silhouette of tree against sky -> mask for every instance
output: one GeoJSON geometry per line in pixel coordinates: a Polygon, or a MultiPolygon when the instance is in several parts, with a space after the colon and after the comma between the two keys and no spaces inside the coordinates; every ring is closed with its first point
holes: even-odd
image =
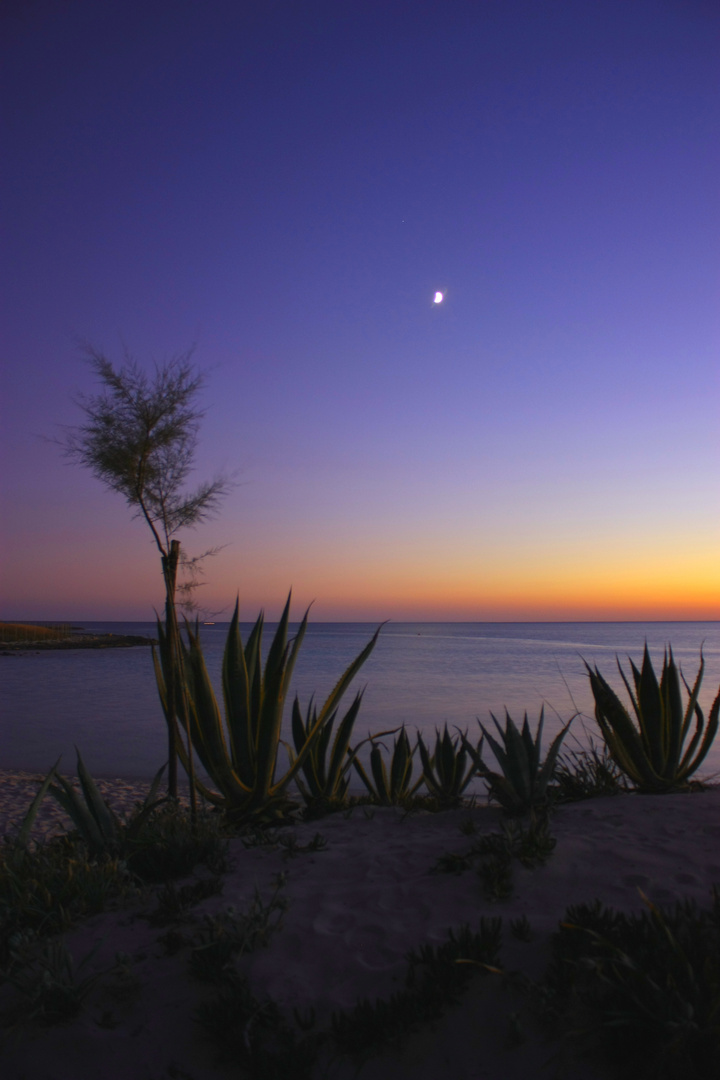
{"type": "Polygon", "coordinates": [[[182,675],[182,658],[177,613],[177,595],[180,590],[182,606],[187,606],[190,592],[198,583],[197,576],[202,560],[218,549],[187,559],[176,534],[183,529],[193,527],[213,515],[232,484],[222,475],[189,491],[185,484],[193,465],[200,423],[204,413],[196,401],[206,378],[191,362],[192,350],[156,366],[150,376],[126,355],[124,366],[117,368],[102,353],[88,346],[87,359],[103,387],[97,395],[80,395],[75,399],[85,413],[85,423],[67,430],[59,441],[66,456],[92,472],[108,488],[124,496],[133,513],[148,525],[161,558],[165,595],[165,618],[170,674],[167,683],[168,755],[168,794],[177,797],[178,721],[182,723],[188,744],[191,802],[194,811],[196,803],[193,760],[182,675]],[[190,571],[190,580],[183,585],[178,582],[178,572],[184,564],[190,571]]]}

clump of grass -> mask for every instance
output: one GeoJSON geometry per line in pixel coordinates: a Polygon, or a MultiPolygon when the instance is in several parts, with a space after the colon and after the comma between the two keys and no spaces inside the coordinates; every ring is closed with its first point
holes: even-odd
{"type": "Polygon", "coordinates": [[[107,856],[92,857],[85,846],[76,839],[64,835],[50,840],[31,851],[6,842],[0,846],[0,967],[8,963],[13,940],[17,940],[17,935],[33,938],[62,932],[78,920],[101,912],[113,903],[137,894],[137,883],[124,863],[119,858],[107,856]]]}
{"type": "Polygon", "coordinates": [[[217,994],[198,1008],[195,1017],[216,1049],[221,1061],[231,1063],[242,1070],[242,1075],[258,1080],[311,1080],[319,1043],[322,1037],[299,1033],[285,1020],[276,1004],[270,1000],[261,1001],[253,995],[245,978],[234,971],[227,974],[217,994]]]}
{"type": "Polygon", "coordinates": [[[532,814],[526,826],[516,818],[504,821],[500,832],[481,835],[465,853],[448,853],[437,860],[434,870],[441,872],[459,874],[475,866],[482,882],[485,898],[493,902],[509,898],[512,894],[514,885],[513,872],[513,861],[517,860],[525,867],[532,868],[543,864],[551,855],[557,842],[550,832],[547,814],[537,816],[532,814]]]}
{"type": "Polygon", "coordinates": [[[189,965],[191,975],[201,981],[221,983],[234,971],[233,965],[236,958],[267,944],[270,938],[281,926],[284,913],[287,909],[287,900],[281,893],[286,881],[285,876],[281,874],[275,878],[275,889],[268,902],[264,903],[257,889],[248,911],[238,914],[232,906],[220,914],[205,917],[202,927],[195,935],[189,965]]]}
{"type": "Polygon", "coordinates": [[[438,1019],[452,1004],[456,1003],[474,972],[491,970],[497,963],[502,937],[502,920],[482,918],[477,933],[465,925],[456,933],[450,929],[446,942],[439,946],[425,945],[417,952],[409,952],[405,988],[386,1000],[376,999],[375,1003],[363,998],[351,1011],[333,1014],[331,1028],[332,1039],[338,1052],[362,1059],[376,1053],[386,1046],[438,1019]]]}
{"type": "Polygon", "coordinates": [[[8,964],[4,971],[4,979],[14,987],[19,996],[0,1016],[0,1023],[5,1027],[16,1028],[22,1025],[38,1023],[46,1026],[71,1020],[79,1013],[86,997],[104,973],[94,973],[80,978],[81,969],[95,956],[100,943],[91,950],[76,967],[64,941],[51,941],[40,949],[28,947],[12,949],[8,964]]]}
{"type": "Polygon", "coordinates": [[[715,1075],[720,1047],[720,894],[714,889],[710,909],[702,910],[691,900],[663,909],[646,900],[647,910],[637,914],[625,914],[603,907],[598,901],[569,908],[553,943],[553,958],[544,983],[546,1018],[575,1048],[607,1059],[616,1077],[629,1076],[660,1080],[681,1080],[715,1075]]]}
{"type": "Polygon", "coordinates": [[[527,943],[532,940],[532,930],[531,925],[526,915],[523,915],[515,919],[511,920],[510,924],[511,934],[516,940],[527,943]]]}
{"type": "Polygon", "coordinates": [[[291,833],[278,836],[277,842],[283,849],[285,859],[292,858],[301,854],[316,853],[324,850],[327,846],[327,841],[320,833],[316,833],[310,841],[304,845],[300,844],[295,834],[291,833]]]}
{"type": "Polygon", "coordinates": [[[550,789],[550,797],[555,802],[567,802],[599,797],[611,796],[630,791],[632,787],[627,778],[615,761],[607,746],[598,747],[591,738],[589,748],[570,751],[560,755],[554,772],[550,789]]]}
{"type": "Polygon", "coordinates": [[[322,1034],[307,1034],[315,1020],[298,1024],[306,1030],[302,1035],[283,1017],[276,1004],[269,1000],[261,1001],[252,994],[247,980],[236,968],[235,959],[267,943],[272,935],[280,926],[288,903],[281,893],[286,877],[281,874],[275,879],[275,891],[266,904],[257,891],[248,910],[239,914],[232,907],[215,916],[206,916],[203,926],[195,935],[189,965],[190,974],[198,980],[215,984],[215,996],[201,1004],[194,1017],[212,1041],[222,1061],[231,1062],[254,1080],[310,1080],[322,1034]]]}
{"type": "Polygon", "coordinates": [[[188,912],[189,908],[203,900],[221,893],[223,888],[223,879],[219,876],[206,877],[178,888],[171,880],[159,892],[157,896],[158,906],[148,917],[150,925],[163,927],[180,919],[188,912]]]}
{"type": "Polygon", "coordinates": [[[176,802],[170,800],[144,820],[142,829],[138,831],[123,826],[107,850],[94,850],[77,830],[32,846],[24,836],[0,843],[0,967],[8,963],[12,940],[31,939],[63,932],[79,920],[104,911],[111,905],[138,898],[145,884],[167,881],[189,875],[199,863],[207,866],[215,882],[226,868],[227,830],[221,815],[200,812],[194,817],[176,802]]]}
{"type": "Polygon", "coordinates": [[[201,809],[194,815],[176,801],[170,800],[157,809],[145,823],[137,837],[127,841],[123,852],[130,870],[145,882],[160,882],[187,876],[200,864],[206,865],[214,876],[225,872],[229,830],[221,814],[201,809]]]}

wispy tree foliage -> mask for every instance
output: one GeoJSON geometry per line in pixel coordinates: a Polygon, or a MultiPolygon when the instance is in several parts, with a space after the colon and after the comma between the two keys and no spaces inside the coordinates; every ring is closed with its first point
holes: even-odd
{"type": "MultiPolygon", "coordinates": [[[[88,347],[87,359],[103,387],[96,395],[79,395],[76,400],[85,413],[86,423],[67,430],[61,442],[67,457],[87,468],[110,489],[123,495],[138,517],[143,518],[150,529],[161,558],[165,590],[166,631],[176,674],[168,691],[170,699],[169,738],[169,794],[177,795],[177,760],[178,718],[187,727],[180,675],[181,655],[177,617],[178,568],[184,563],[192,566],[196,574],[200,558],[184,559],[176,532],[196,525],[213,514],[231,485],[222,475],[189,491],[185,484],[192,469],[203,411],[198,405],[198,395],[206,380],[191,362],[191,351],[156,366],[150,376],[128,357],[123,367],[117,368],[100,352],[88,347]]],[[[191,758],[191,794],[194,802],[194,781],[191,758]]]]}

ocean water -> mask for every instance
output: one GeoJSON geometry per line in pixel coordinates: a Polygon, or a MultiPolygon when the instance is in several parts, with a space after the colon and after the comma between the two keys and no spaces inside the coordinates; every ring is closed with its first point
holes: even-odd
{"type": "MultiPolygon", "coordinates": [[[[596,665],[619,693],[625,694],[616,666],[616,653],[627,669],[628,654],[639,664],[646,640],[658,671],[668,644],[690,683],[694,682],[702,644],[706,666],[700,702],[706,716],[720,684],[720,622],[646,623],[390,623],[384,626],[374,651],[344,699],[348,706],[356,689],[366,688],[352,743],[370,734],[405,724],[413,741],[416,728],[428,742],[444,724],[466,731],[475,742],[479,736],[478,717],[487,727],[491,711],[502,721],[505,707],[518,723],[527,710],[533,729],[542,706],[545,710],[545,747],[560,725],[578,713],[564,746],[575,749],[597,733],[589,684],[583,661],[596,665]]],[[[166,759],[166,730],[157,695],[149,647],[124,649],[51,651],[0,656],[0,767],[45,771],[62,755],[61,770],[74,773],[76,745],[93,774],[99,777],[150,778],[166,759]]],[[[362,623],[310,623],[298,660],[290,697],[297,693],[304,711],[312,695],[321,704],[341,674],[369,640],[376,626],[362,623]]],[[[220,671],[227,623],[200,628],[209,672],[220,696],[220,671]]],[[[85,623],[87,631],[155,635],[153,623],[85,623]]],[[[699,775],[720,774],[720,736],[699,775]]],[[[290,700],[286,707],[286,736],[289,740],[290,700]]],[[[251,625],[242,626],[244,639],[251,625]]]]}

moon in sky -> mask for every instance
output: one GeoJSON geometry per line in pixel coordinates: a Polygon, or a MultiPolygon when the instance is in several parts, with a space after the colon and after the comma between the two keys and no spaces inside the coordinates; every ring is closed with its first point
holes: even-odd
{"type": "Polygon", "coordinates": [[[440,291],[436,291],[434,295],[433,301],[435,304],[439,304],[444,300],[444,294],[440,291]]]}

